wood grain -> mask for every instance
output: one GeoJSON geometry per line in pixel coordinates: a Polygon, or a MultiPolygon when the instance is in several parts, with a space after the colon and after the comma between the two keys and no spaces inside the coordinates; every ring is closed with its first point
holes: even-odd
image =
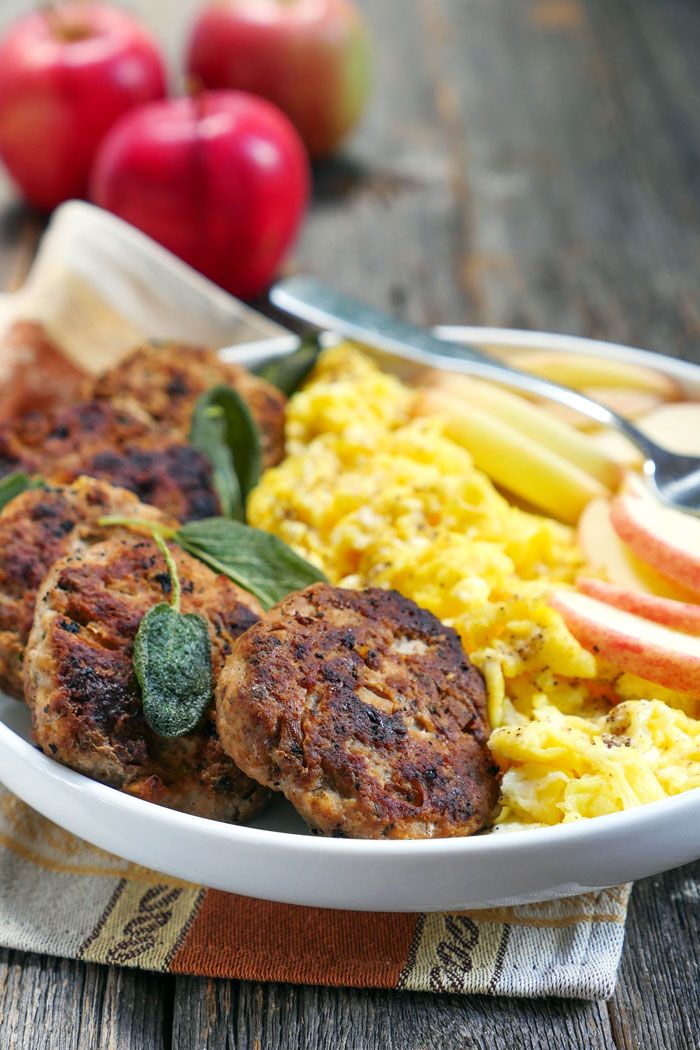
{"type": "Polygon", "coordinates": [[[130,970],[82,964],[71,961],[0,950],[0,1046],[5,1050],[147,1050],[164,1050],[171,1047],[172,979],[130,970]]]}
{"type": "MultiPolygon", "coordinates": [[[[624,341],[700,361],[700,63],[700,6],[691,0],[362,0],[376,39],[377,72],[372,111],[341,157],[315,170],[315,203],[292,265],[322,274],[342,287],[421,322],[473,322],[543,328],[624,341]]],[[[589,1048],[697,1050],[700,1013],[700,864],[638,883],[631,904],[627,943],[617,992],[609,1004],[504,1000],[263,985],[150,975],[0,951],[0,1047],[4,1050],[129,1050],[133,1047],[181,1050],[308,1050],[442,1050],[446,1048],[589,1048]]],[[[41,223],[16,203],[8,184],[0,182],[0,285],[16,281],[30,255],[41,223]]],[[[164,37],[170,56],[177,55],[198,0],[126,0],[164,37]]],[[[25,0],[2,0],[0,27],[30,4],[25,0]]]]}

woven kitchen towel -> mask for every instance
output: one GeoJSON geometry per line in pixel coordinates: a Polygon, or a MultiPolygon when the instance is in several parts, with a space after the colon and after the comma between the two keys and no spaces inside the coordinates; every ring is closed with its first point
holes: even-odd
{"type": "Polygon", "coordinates": [[[87,844],[46,820],[4,789],[0,787],[0,946],[28,951],[165,972],[265,981],[520,996],[554,996],[601,999],[612,995],[623,944],[628,886],[545,904],[446,914],[387,914],[345,912],[275,904],[203,889],[128,863],[87,844]]]}

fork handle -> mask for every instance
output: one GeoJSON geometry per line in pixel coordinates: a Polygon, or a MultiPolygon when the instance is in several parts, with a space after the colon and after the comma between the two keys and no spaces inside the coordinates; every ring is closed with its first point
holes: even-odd
{"type": "Polygon", "coordinates": [[[643,433],[621,416],[606,406],[568,387],[506,365],[473,346],[454,343],[439,339],[426,330],[394,317],[342,293],[311,276],[298,275],[277,282],[270,291],[271,302],[280,310],[323,329],[327,329],[380,350],[389,355],[440,370],[456,371],[498,382],[534,395],[561,403],[598,422],[622,431],[648,458],[656,447],[643,433]]]}

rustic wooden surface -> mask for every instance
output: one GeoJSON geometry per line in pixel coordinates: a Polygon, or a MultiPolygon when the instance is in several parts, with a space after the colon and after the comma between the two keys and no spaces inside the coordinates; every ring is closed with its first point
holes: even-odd
{"type": "MultiPolygon", "coordinates": [[[[343,157],[316,172],[316,201],[295,261],[333,279],[342,287],[421,322],[482,323],[542,328],[619,340],[700,361],[700,63],[700,8],[694,0],[363,0],[377,40],[377,76],[372,112],[343,157]]],[[[634,890],[619,986],[611,1002],[528,1001],[304,988],[158,976],[0,951],[0,1049],[5,1050],[220,1050],[341,1050],[437,1050],[441,1048],[658,1048],[696,1050],[700,1045],[700,869],[700,863],[638,884],[634,890]]],[[[0,194],[0,283],[19,281],[35,244],[40,221],[20,207],[6,184],[0,194]]],[[[177,54],[195,0],[133,2],[177,54]]],[[[1,0],[0,25],[32,5],[28,0],[1,0]]]]}

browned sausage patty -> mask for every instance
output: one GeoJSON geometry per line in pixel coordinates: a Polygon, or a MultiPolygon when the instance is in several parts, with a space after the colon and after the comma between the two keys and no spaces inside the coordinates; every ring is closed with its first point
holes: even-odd
{"type": "Polygon", "coordinates": [[[53,412],[28,414],[15,423],[0,424],[0,476],[19,470],[41,475],[46,481],[66,485],[82,474],[97,477],[133,491],[144,503],[152,504],[181,522],[219,514],[220,504],[213,485],[211,465],[204,455],[162,430],[157,430],[147,418],[142,419],[105,401],[93,400],[75,404],[53,412]]]}
{"type": "MultiPolygon", "coordinates": [[[[153,541],[134,536],[105,542],[58,561],[43,583],[25,656],[24,679],[26,700],[31,708],[34,740],[46,754],[82,773],[138,797],[189,813],[231,822],[249,819],[263,804],[268,792],[244,775],[222,749],[216,730],[213,704],[194,731],[170,740],[156,735],[145,721],[139,687],[132,668],[133,642],[143,614],[169,595],[171,583],[165,562],[153,541]]],[[[202,614],[209,623],[215,678],[237,637],[257,620],[260,608],[254,598],[174,546],[173,552],[182,584],[182,612],[202,614]]]]}
{"type": "Polygon", "coordinates": [[[182,440],[187,440],[193,409],[199,396],[214,386],[222,384],[230,386],[239,392],[248,405],[260,431],[265,466],[273,466],[282,459],[284,452],[284,417],[286,398],[277,388],[238,365],[221,361],[214,350],[174,343],[146,344],[138,348],[116,366],[95,381],[90,390],[90,397],[110,399],[114,404],[133,411],[135,406],[147,413],[155,423],[165,426],[182,440]]]}
{"type": "Polygon", "coordinates": [[[242,769],[259,782],[283,793],[313,829],[328,835],[373,838],[428,838],[471,834],[486,825],[498,795],[498,772],[486,746],[487,728],[483,679],[466,657],[456,632],[397,592],[374,589],[355,592],[320,583],[285,599],[238,639],[220,677],[217,692],[217,719],[222,745],[242,769]]]}
{"type": "Polygon", "coordinates": [[[96,523],[104,515],[123,515],[147,520],[170,521],[156,509],[144,505],[130,492],[95,479],[81,478],[68,487],[29,491],[12,500],[0,514],[0,689],[18,698],[22,697],[22,661],[33,618],[37,591],[45,575],[57,559],[123,530],[102,530],[96,523]]]}

